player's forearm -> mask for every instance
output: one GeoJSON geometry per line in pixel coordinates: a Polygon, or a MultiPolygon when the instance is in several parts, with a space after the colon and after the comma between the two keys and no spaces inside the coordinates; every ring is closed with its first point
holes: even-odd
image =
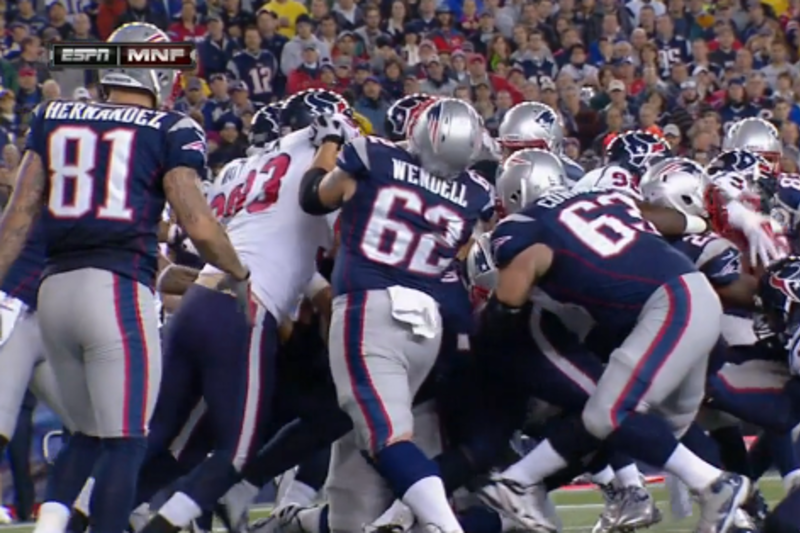
{"type": "Polygon", "coordinates": [[[23,248],[33,225],[41,210],[42,202],[46,185],[45,177],[39,156],[31,152],[26,152],[20,167],[17,182],[12,194],[11,198],[0,219],[0,278],[3,279],[23,248]]]}
{"type": "Polygon", "coordinates": [[[194,282],[197,278],[199,274],[199,270],[189,267],[173,264],[166,268],[159,277],[157,284],[157,288],[161,293],[169,295],[183,295],[194,282]]]}
{"type": "Polygon", "coordinates": [[[174,211],[180,225],[189,236],[203,259],[208,263],[228,273],[238,280],[244,280],[249,273],[241,263],[226,233],[211,211],[201,191],[197,186],[197,173],[192,169],[181,167],[171,170],[164,178],[164,186],[166,197],[174,211]]]}
{"type": "Polygon", "coordinates": [[[209,220],[203,221],[194,226],[192,230],[184,226],[202,259],[206,262],[229,274],[239,281],[247,277],[248,271],[241,263],[235,250],[223,228],[212,216],[209,220]]]}

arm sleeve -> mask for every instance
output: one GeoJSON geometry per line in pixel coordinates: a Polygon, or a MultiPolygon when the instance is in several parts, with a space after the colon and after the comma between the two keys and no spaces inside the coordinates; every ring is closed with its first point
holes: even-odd
{"type": "Polygon", "coordinates": [[[188,167],[194,169],[201,178],[207,175],[207,143],[204,130],[192,118],[185,116],[181,116],[168,128],[166,136],[165,173],[177,167],[188,167]]]}
{"type": "Polygon", "coordinates": [[[506,217],[494,230],[491,237],[491,248],[495,264],[501,269],[511,263],[515,257],[537,242],[538,224],[534,218],[521,214],[514,214],[506,217]]]}

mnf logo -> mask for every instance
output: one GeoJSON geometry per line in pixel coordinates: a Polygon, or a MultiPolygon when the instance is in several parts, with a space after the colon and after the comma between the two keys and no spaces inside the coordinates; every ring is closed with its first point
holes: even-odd
{"type": "Polygon", "coordinates": [[[87,69],[126,68],[161,68],[187,70],[196,67],[196,53],[194,44],[185,42],[175,43],[154,42],[150,43],[66,43],[52,43],[49,50],[49,66],[54,69],[75,68],[87,69]]]}

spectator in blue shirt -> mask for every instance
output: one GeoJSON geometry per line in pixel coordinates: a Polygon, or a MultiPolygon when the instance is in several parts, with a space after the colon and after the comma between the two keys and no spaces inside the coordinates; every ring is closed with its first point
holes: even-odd
{"type": "Polygon", "coordinates": [[[223,21],[219,15],[210,15],[207,20],[207,27],[208,35],[198,44],[198,51],[200,58],[200,64],[203,70],[204,75],[209,78],[215,74],[226,72],[229,63],[236,51],[236,43],[226,35],[223,21]]]}
{"type": "Polygon", "coordinates": [[[385,136],[384,125],[384,120],[390,106],[383,97],[381,84],[379,79],[374,76],[369,76],[364,81],[362,88],[362,95],[356,102],[354,107],[356,111],[367,118],[373,126],[374,134],[381,136],[385,136]]]}

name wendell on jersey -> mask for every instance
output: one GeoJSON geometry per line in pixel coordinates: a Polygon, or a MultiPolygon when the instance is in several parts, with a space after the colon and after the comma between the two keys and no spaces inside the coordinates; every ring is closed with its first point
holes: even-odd
{"type": "Polygon", "coordinates": [[[449,181],[433,176],[424,169],[408,162],[393,158],[393,178],[398,181],[404,182],[421,187],[442,198],[458,205],[463,208],[468,207],[467,198],[467,188],[465,184],[457,181],[449,181]]]}

